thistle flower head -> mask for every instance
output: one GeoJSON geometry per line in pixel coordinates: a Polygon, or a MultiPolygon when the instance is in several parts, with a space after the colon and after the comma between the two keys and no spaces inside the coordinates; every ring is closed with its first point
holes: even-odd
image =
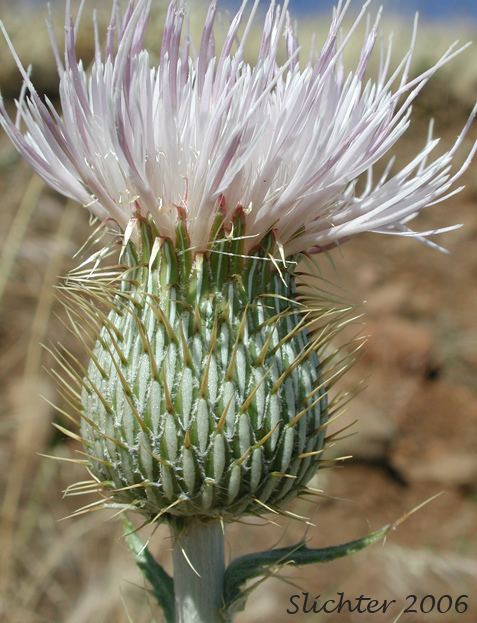
{"type": "Polygon", "coordinates": [[[85,205],[100,221],[114,222],[123,236],[123,265],[115,271],[88,268],[72,275],[65,302],[74,332],[82,339],[86,332],[95,334],[86,371],[56,354],[69,379],[63,384],[69,401],[80,417],[79,427],[95,488],[108,489],[113,498],[153,519],[175,516],[233,519],[245,513],[282,512],[282,505],[300,493],[323,460],[327,423],[340,404],[327,398],[331,386],[347,367],[347,357],[326,349],[343,323],[341,306],[296,291],[294,268],[299,254],[322,250],[364,231],[425,237],[436,231],[413,234],[407,224],[421,209],[436,204],[460,189],[453,185],[471,161],[476,144],[460,169],[454,172],[451,164],[477,109],[450,150],[430,162],[429,157],[437,142],[430,135],[424,149],[403,169],[390,176],[391,164],[376,184],[371,171],[408,128],[412,101],[435,71],[459,52],[453,45],[432,68],[414,78],[409,77],[414,42],[397,67],[391,68],[391,44],[383,55],[375,82],[365,74],[378,32],[379,16],[368,30],[354,70],[345,73],[342,52],[367,9],[367,3],[343,40],[338,37],[349,3],[338,2],[324,46],[303,65],[299,60],[299,45],[286,8],[270,2],[258,54],[253,66],[245,58],[245,43],[257,16],[258,0],[247,17],[245,0],[217,51],[214,38],[215,2],[210,3],[197,54],[193,53],[183,3],[173,0],[168,7],[158,65],[153,65],[143,43],[151,1],[131,1],[122,15],[115,2],[104,50],[95,26],[96,51],[92,67],[86,71],[75,53],[76,24],[67,5],[64,61],[53,37],[52,42],[59,74],[62,117],[47,98],[42,99],[17,58],[25,80],[15,124],[0,104],[0,122],[19,151],[52,187],[85,205]],[[359,194],[357,184],[364,173],[368,180],[359,194]],[[282,39],[286,49],[286,61],[279,62],[282,39]]]}
{"type": "MultiPolygon", "coordinates": [[[[67,3],[64,61],[52,36],[52,43],[60,78],[61,118],[47,99],[42,100],[18,60],[26,86],[18,104],[17,124],[12,122],[1,104],[0,122],[19,151],[52,187],[83,204],[102,220],[113,220],[124,233],[135,216],[150,217],[160,235],[175,240],[177,223],[184,221],[193,249],[206,250],[218,213],[230,226],[238,209],[245,214],[246,252],[255,247],[272,228],[285,256],[326,248],[363,231],[415,235],[407,225],[423,208],[436,204],[460,189],[453,186],[469,163],[476,145],[460,170],[452,171],[452,160],[476,111],[451,149],[433,160],[428,160],[438,141],[430,135],[422,151],[404,168],[390,176],[390,167],[377,183],[373,182],[372,166],[383,158],[408,128],[412,102],[433,74],[460,51],[453,44],[432,68],[413,78],[409,77],[416,32],[413,32],[410,48],[396,67],[391,67],[391,42],[382,56],[378,76],[370,80],[365,73],[378,33],[380,14],[367,30],[356,66],[346,72],[342,58],[345,47],[368,9],[368,1],[345,36],[339,37],[349,2],[338,1],[322,51],[312,54],[307,63],[300,63],[300,47],[285,4],[281,7],[272,0],[265,18],[259,52],[252,66],[245,59],[246,40],[257,19],[258,0],[246,16],[246,0],[234,18],[220,48],[216,49],[214,30],[217,8],[215,0],[210,3],[197,53],[192,52],[185,8],[180,0],[173,0],[168,7],[158,65],[153,64],[143,44],[151,0],[131,0],[122,14],[115,1],[105,47],[100,46],[96,23],[96,48],[94,62],[88,71],[76,57],[75,42],[79,19],[74,23],[67,3]],[[365,189],[358,193],[357,179],[367,174],[365,189]],[[285,61],[280,61],[282,40],[285,47],[285,61]]],[[[423,238],[437,231],[420,233],[423,238]]]]}

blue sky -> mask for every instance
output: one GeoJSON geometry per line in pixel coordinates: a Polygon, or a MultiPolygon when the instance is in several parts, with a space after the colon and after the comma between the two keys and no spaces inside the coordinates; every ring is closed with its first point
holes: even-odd
{"type": "MultiPolygon", "coordinates": [[[[477,0],[376,0],[376,6],[383,4],[386,12],[399,13],[413,13],[417,11],[424,17],[428,19],[467,19],[470,17],[477,21],[477,0]]],[[[334,0],[290,0],[290,7],[294,14],[313,13],[320,10],[327,11],[336,3],[334,0]]],[[[224,0],[230,7],[238,7],[240,4],[240,0],[224,0]]],[[[357,7],[362,5],[361,0],[353,0],[352,3],[357,7]]]]}
{"type": "MultiPolygon", "coordinates": [[[[439,20],[453,19],[458,20],[472,19],[477,25],[477,0],[375,0],[373,4],[377,7],[383,4],[386,13],[413,14],[417,11],[426,19],[439,20]]],[[[294,15],[300,15],[322,11],[329,13],[330,8],[336,4],[337,0],[290,0],[290,7],[294,15]]],[[[242,0],[220,0],[221,5],[226,5],[233,9],[240,6],[242,0]]],[[[15,0],[16,3],[25,4],[46,4],[48,0],[15,0]]],[[[362,4],[363,0],[352,0],[352,6],[359,8],[362,4]]],[[[267,0],[262,0],[263,7],[267,6],[267,0]]],[[[0,0],[0,5],[6,0],[0,0]]],[[[279,0],[280,4],[284,0],[279,0]]]]}

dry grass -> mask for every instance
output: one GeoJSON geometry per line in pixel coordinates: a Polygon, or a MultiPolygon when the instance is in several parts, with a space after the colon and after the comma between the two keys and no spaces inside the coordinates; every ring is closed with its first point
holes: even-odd
{"type": "MultiPolygon", "coordinates": [[[[60,522],[80,504],[73,498],[62,499],[61,491],[85,475],[76,464],[42,459],[39,452],[67,458],[75,457],[75,444],[55,432],[51,424],[56,416],[45,399],[58,401],[55,387],[46,371],[53,363],[40,344],[61,341],[80,354],[56,316],[62,312],[55,302],[54,285],[72,264],[72,256],[89,234],[87,213],[52,194],[29,172],[2,135],[0,139],[0,384],[0,621],[15,623],[151,623],[153,618],[151,601],[120,537],[120,527],[102,512],[60,522]]],[[[451,387],[462,382],[477,402],[475,349],[464,347],[475,333],[475,300],[465,303],[475,285],[477,222],[477,188],[471,171],[466,178],[471,189],[450,206],[466,224],[465,234],[448,239],[458,258],[443,260],[413,243],[366,238],[348,251],[347,259],[367,295],[378,296],[391,281],[405,292],[384,292],[379,309],[389,320],[399,316],[414,325],[430,327],[438,350],[451,354],[452,365],[444,368],[444,377],[451,387]],[[409,312],[409,295],[416,301],[414,266],[428,275],[435,289],[430,293],[453,291],[452,301],[441,295],[439,312],[409,312]],[[446,267],[438,284],[433,266],[446,267]],[[376,256],[380,254],[380,272],[376,278],[376,256]]],[[[400,529],[401,545],[375,551],[344,564],[334,564],[325,572],[308,570],[294,575],[316,589],[378,592],[392,597],[410,591],[457,591],[476,581],[475,557],[477,552],[475,488],[458,484],[449,489],[449,498],[435,507],[440,520],[432,523],[433,510],[400,529]]],[[[331,494],[356,500],[349,505],[330,500],[317,509],[308,507],[320,526],[315,538],[323,545],[365,532],[368,518],[376,525],[391,520],[427,496],[428,484],[410,482],[402,489],[383,472],[384,459],[377,465],[354,466],[332,473],[322,482],[331,494]]],[[[469,51],[433,80],[417,108],[417,116],[435,114],[445,135],[452,136],[462,124],[465,115],[477,94],[476,49],[469,51]]],[[[36,27],[39,17],[30,13],[31,20],[9,13],[1,14],[25,63],[34,62],[34,77],[42,90],[55,97],[56,79],[44,29],[36,27]]],[[[292,587],[271,584],[261,588],[243,621],[288,620],[284,613],[292,587]]],[[[236,554],[278,539],[283,531],[235,526],[229,532],[230,549],[236,554]]],[[[457,33],[425,28],[417,49],[415,69],[427,64],[457,33]]],[[[0,87],[7,97],[17,94],[20,80],[4,45],[1,49],[0,87]]],[[[390,410],[399,404],[405,413],[408,408],[401,395],[389,394],[389,377],[377,373],[376,393],[390,410]]],[[[388,353],[396,383],[412,392],[421,391],[414,372],[412,382],[397,365],[402,361],[388,353]]],[[[167,534],[159,531],[153,543],[162,560],[168,562],[167,534]]],[[[92,54],[87,26],[83,27],[80,49],[85,58],[92,54]]],[[[399,25],[396,50],[402,50],[409,31],[399,25]]],[[[285,539],[294,540],[302,529],[291,524],[285,539]]],[[[305,43],[314,23],[303,26],[305,43]]],[[[403,153],[415,146],[411,137],[403,146],[403,153]]],[[[361,415],[373,407],[360,402],[361,415]]],[[[378,354],[371,364],[378,368],[382,360],[378,354]]],[[[476,609],[472,619],[458,618],[459,623],[476,620],[476,609]]]]}

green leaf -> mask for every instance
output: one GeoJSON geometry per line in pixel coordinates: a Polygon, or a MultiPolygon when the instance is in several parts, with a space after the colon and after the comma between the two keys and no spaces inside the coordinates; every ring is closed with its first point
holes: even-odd
{"type": "Polygon", "coordinates": [[[281,548],[245,555],[234,560],[226,570],[224,581],[224,604],[226,610],[239,609],[244,605],[247,594],[243,589],[245,583],[251,579],[269,575],[275,572],[277,568],[285,566],[298,566],[310,564],[328,562],[355,553],[384,538],[394,525],[388,525],[366,536],[340,545],[317,549],[309,549],[304,541],[302,541],[293,546],[281,548]]]}
{"type": "Polygon", "coordinates": [[[146,578],[152,586],[153,592],[159,605],[163,611],[166,623],[174,623],[175,617],[174,586],[173,580],[162,567],[153,557],[146,546],[142,542],[134,528],[128,520],[124,520],[123,524],[125,539],[130,550],[135,557],[136,563],[146,578]]]}

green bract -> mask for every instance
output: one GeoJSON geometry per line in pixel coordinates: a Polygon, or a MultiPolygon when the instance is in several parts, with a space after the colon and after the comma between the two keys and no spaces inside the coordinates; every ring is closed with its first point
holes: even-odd
{"type": "Polygon", "coordinates": [[[120,277],[120,286],[110,301],[83,383],[81,431],[94,475],[114,491],[115,500],[133,505],[150,519],[167,513],[231,519],[246,513],[261,513],[275,509],[300,492],[315,471],[324,448],[327,417],[327,397],[317,352],[321,339],[310,340],[308,309],[296,299],[293,271],[296,263],[277,260],[278,249],[271,232],[250,256],[243,256],[242,216],[240,212],[227,232],[218,218],[209,250],[199,254],[190,249],[185,227],[179,226],[175,242],[157,237],[152,224],[138,219],[135,242],[128,242],[125,254],[128,266],[120,277]]]}

